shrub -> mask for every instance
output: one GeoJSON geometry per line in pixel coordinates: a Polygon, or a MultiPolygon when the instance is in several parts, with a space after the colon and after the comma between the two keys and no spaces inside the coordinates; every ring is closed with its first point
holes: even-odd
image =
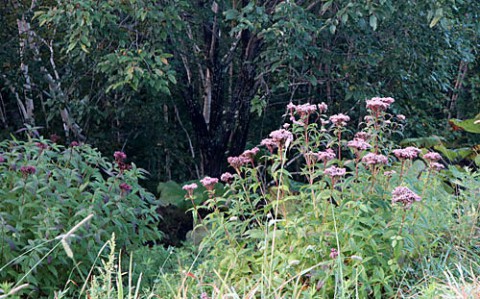
{"type": "MultiPolygon", "coordinates": [[[[235,173],[221,175],[230,190],[222,196],[217,195],[210,184],[207,188],[208,200],[202,205],[193,207],[196,224],[208,232],[199,249],[199,264],[189,280],[192,286],[183,288],[196,296],[216,298],[228,294],[242,297],[305,298],[385,298],[410,295],[413,288],[426,274],[438,277],[448,267],[453,267],[459,260],[468,261],[467,256],[478,259],[478,255],[472,251],[473,244],[468,244],[468,255],[454,248],[462,243],[455,236],[456,232],[477,240],[480,234],[471,223],[479,223],[479,216],[471,199],[478,195],[478,184],[474,178],[478,175],[451,168],[445,171],[439,155],[413,147],[394,149],[395,145],[390,141],[393,134],[401,134],[404,124],[404,117],[387,114],[388,107],[395,101],[391,98],[374,98],[366,102],[369,113],[355,135],[347,129],[348,116],[341,114],[326,117],[326,105],[288,105],[288,112],[291,122],[261,142],[266,148],[261,152],[256,148],[228,160],[235,173]],[[455,197],[443,183],[452,172],[465,195],[455,197]],[[195,217],[202,210],[214,211],[206,217],[195,217]]],[[[186,195],[194,202],[195,194],[190,191],[186,195]]]]}
{"type": "Polygon", "coordinates": [[[95,260],[99,250],[112,234],[116,234],[116,242],[123,252],[127,253],[142,246],[147,241],[160,239],[161,235],[156,228],[158,220],[156,213],[157,203],[153,195],[147,192],[139,185],[138,180],[144,178],[145,172],[134,165],[126,163],[126,155],[120,151],[114,154],[114,163],[110,162],[91,146],[74,142],[70,146],[65,147],[43,139],[32,139],[27,141],[9,140],[0,143],[0,171],[1,175],[0,188],[0,281],[8,281],[17,283],[28,282],[33,288],[30,295],[36,298],[50,294],[55,290],[68,284],[68,288],[75,289],[74,285],[81,284],[95,260]],[[69,236],[62,235],[89,215],[94,216],[69,236]],[[61,244],[59,237],[65,250],[54,250],[61,244]]]}

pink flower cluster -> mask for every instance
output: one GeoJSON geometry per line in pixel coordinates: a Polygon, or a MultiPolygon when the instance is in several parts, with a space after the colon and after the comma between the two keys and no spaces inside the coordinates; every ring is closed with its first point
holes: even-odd
{"type": "Polygon", "coordinates": [[[386,156],[379,154],[371,153],[369,153],[362,158],[362,162],[367,164],[368,165],[386,164],[388,163],[388,159],[386,156]]]}
{"type": "Polygon", "coordinates": [[[305,126],[308,122],[309,116],[316,111],[317,111],[317,106],[313,104],[308,104],[310,103],[300,105],[296,105],[290,102],[287,106],[288,111],[289,109],[290,115],[290,119],[293,123],[301,126],[305,126]],[[296,119],[294,115],[294,114],[298,114],[300,116],[300,120],[298,122],[296,119]]]}
{"type": "Polygon", "coordinates": [[[208,176],[207,176],[200,180],[200,181],[205,188],[210,191],[212,191],[213,190],[216,183],[218,183],[218,179],[216,178],[212,178],[208,176]]]}
{"type": "Polygon", "coordinates": [[[193,195],[194,190],[198,188],[198,185],[196,183],[192,183],[190,184],[185,185],[181,188],[184,190],[188,192],[188,196],[190,197],[194,196],[193,195]]]}
{"type": "Polygon", "coordinates": [[[248,150],[246,150],[240,155],[248,159],[253,162],[254,158],[255,155],[258,154],[259,150],[258,146],[248,150]]]}
{"type": "Polygon", "coordinates": [[[340,177],[345,175],[346,173],[346,169],[344,168],[339,168],[335,166],[328,167],[330,168],[325,169],[324,173],[332,177],[340,177]]]}
{"type": "Polygon", "coordinates": [[[329,256],[332,259],[334,259],[338,257],[339,253],[337,249],[335,248],[331,248],[331,250],[329,256]]]}
{"type": "Polygon", "coordinates": [[[284,129],[281,129],[273,131],[268,135],[278,144],[285,144],[285,143],[293,141],[293,134],[290,132],[284,129]]]}
{"type": "Polygon", "coordinates": [[[313,104],[305,103],[307,104],[296,105],[290,102],[287,106],[287,108],[290,112],[292,116],[294,112],[297,113],[302,116],[309,115],[313,113],[318,110],[321,113],[325,113],[328,109],[328,105],[323,102],[317,105],[313,104]]]}
{"type": "Polygon", "coordinates": [[[385,98],[375,97],[371,99],[366,101],[366,107],[371,110],[375,112],[384,111],[395,101],[393,98],[389,97],[385,98]]]}
{"type": "Polygon", "coordinates": [[[384,176],[389,177],[390,177],[397,172],[394,170],[389,170],[391,171],[386,171],[384,172],[384,176]]]}
{"type": "Polygon", "coordinates": [[[119,185],[119,186],[121,190],[122,193],[127,193],[131,191],[132,189],[132,187],[126,183],[124,182],[119,185]]]}
{"type": "Polygon", "coordinates": [[[292,103],[290,103],[287,105],[287,109],[289,109],[291,114],[292,113],[295,112],[302,116],[311,114],[317,110],[317,106],[313,104],[308,104],[310,103],[300,105],[296,105],[292,103]]]}
{"type": "Polygon", "coordinates": [[[131,169],[131,165],[127,163],[124,162],[124,161],[127,157],[127,156],[124,152],[120,151],[115,151],[113,157],[114,155],[115,162],[117,163],[120,170],[122,172],[125,170],[131,169]]]}
{"type": "Polygon", "coordinates": [[[266,138],[262,140],[261,143],[262,146],[266,146],[271,153],[273,153],[274,150],[277,146],[277,142],[276,142],[271,138],[266,138]]]}
{"type": "Polygon", "coordinates": [[[44,143],[40,142],[36,142],[35,144],[40,150],[44,150],[48,148],[48,145],[44,143]]]}
{"type": "Polygon", "coordinates": [[[325,163],[329,161],[334,159],[336,156],[333,150],[331,149],[326,149],[325,151],[321,151],[316,153],[312,153],[312,155],[314,155],[318,161],[321,161],[325,163]]]}
{"type": "Polygon", "coordinates": [[[320,113],[326,113],[328,109],[328,105],[326,103],[322,102],[323,103],[318,104],[318,109],[320,113]]]}
{"type": "Polygon", "coordinates": [[[35,174],[36,170],[37,169],[33,166],[28,165],[26,166],[22,166],[20,169],[20,173],[21,171],[23,175],[26,176],[33,174],[35,174]]]}
{"type": "Polygon", "coordinates": [[[242,166],[250,162],[251,161],[247,158],[242,156],[237,156],[239,157],[228,157],[227,160],[228,164],[235,169],[239,169],[242,166]]]}
{"type": "Polygon", "coordinates": [[[259,147],[255,147],[249,150],[245,150],[240,156],[236,157],[229,157],[228,156],[227,161],[230,165],[232,167],[237,170],[242,166],[254,162],[254,157],[259,151],[259,147]]]}
{"type": "Polygon", "coordinates": [[[399,159],[409,159],[411,160],[417,158],[419,153],[421,152],[418,148],[414,147],[406,147],[408,148],[393,150],[394,155],[399,159]]]}
{"type": "Polygon", "coordinates": [[[113,156],[114,156],[115,161],[120,162],[124,161],[127,157],[127,156],[124,152],[120,151],[115,151],[113,156]]]}
{"type": "Polygon", "coordinates": [[[261,142],[261,146],[266,146],[272,154],[275,148],[280,147],[293,141],[293,134],[290,132],[284,129],[280,129],[278,130],[272,131],[269,135],[270,138],[263,139],[261,142]]]}
{"type": "Polygon", "coordinates": [[[421,201],[421,197],[416,194],[408,188],[406,187],[400,186],[395,188],[392,192],[392,204],[399,203],[403,204],[405,209],[409,209],[413,203],[413,202],[417,201],[421,201]]]}
{"type": "Polygon", "coordinates": [[[429,161],[430,162],[436,162],[442,159],[441,155],[435,152],[429,152],[424,155],[423,156],[424,159],[429,161]]]}
{"type": "Polygon", "coordinates": [[[436,162],[431,162],[430,164],[430,168],[434,170],[439,171],[445,168],[443,164],[436,162]]]}
{"type": "Polygon", "coordinates": [[[227,172],[226,172],[222,174],[220,178],[223,182],[227,183],[231,182],[234,178],[234,177],[231,173],[227,172]]]}
{"type": "Polygon", "coordinates": [[[361,151],[371,148],[371,145],[364,141],[366,140],[362,139],[359,139],[355,138],[355,139],[348,142],[347,145],[347,146],[355,149],[361,151]]]}
{"type": "Polygon", "coordinates": [[[445,168],[443,164],[436,162],[442,159],[441,155],[435,152],[429,152],[424,155],[423,158],[429,162],[429,167],[434,170],[438,171],[443,169],[445,168]]]}
{"type": "Polygon", "coordinates": [[[347,122],[350,121],[350,117],[341,113],[339,114],[338,114],[330,116],[329,120],[335,125],[340,127],[342,126],[346,126],[347,122]]]}

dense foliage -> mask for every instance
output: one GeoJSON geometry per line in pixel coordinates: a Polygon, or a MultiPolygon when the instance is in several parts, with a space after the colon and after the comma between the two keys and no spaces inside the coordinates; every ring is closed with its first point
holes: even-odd
{"type": "Polygon", "coordinates": [[[136,161],[158,180],[185,180],[197,178],[204,174],[219,175],[225,166],[225,156],[241,154],[246,144],[256,144],[264,133],[277,127],[287,101],[316,103],[321,98],[336,112],[347,112],[354,118],[366,111],[359,101],[377,94],[396,95],[397,101],[396,112],[412,115],[415,119],[405,131],[409,138],[437,134],[451,138],[446,120],[450,118],[472,118],[480,109],[478,69],[479,2],[474,0],[382,1],[315,0],[299,1],[215,1],[153,0],[101,1],[83,0],[61,1],[14,1],[0,4],[0,14],[5,25],[1,33],[0,57],[2,61],[0,81],[1,97],[4,104],[0,114],[1,122],[10,131],[20,128],[26,123],[43,127],[39,132],[45,136],[55,132],[67,140],[85,138],[106,152],[122,147],[135,154],[136,161]]]}
{"type": "Polygon", "coordinates": [[[327,105],[288,105],[290,121],[282,129],[273,131],[261,143],[262,149],[255,147],[227,160],[235,173],[225,172],[219,179],[210,177],[183,185],[185,201],[191,203],[191,214],[196,224],[193,233],[203,240],[198,246],[187,246],[159,254],[155,251],[146,261],[143,250],[137,260],[131,260],[127,270],[113,255],[114,239],[108,243],[112,251],[103,266],[99,267],[87,291],[91,298],[139,296],[145,298],[315,298],[475,298],[480,290],[479,211],[480,174],[468,168],[445,165],[446,159],[439,154],[426,148],[400,147],[391,141],[392,135],[400,133],[405,124],[405,116],[387,113],[386,109],[394,100],[390,98],[375,98],[367,101],[367,114],[359,132],[345,129],[350,117],[342,114],[326,115],[327,105]],[[203,204],[197,204],[200,184],[207,199],[203,204]],[[224,182],[227,191],[218,187],[220,180],[224,182]],[[148,275],[138,276],[138,269],[148,275]]]}
{"type": "Polygon", "coordinates": [[[326,106],[306,105],[289,105],[292,123],[281,130],[274,131],[262,142],[269,150],[260,155],[256,149],[247,151],[240,156],[228,158],[236,173],[221,175],[231,189],[225,196],[218,197],[210,190],[210,198],[202,208],[213,211],[206,219],[197,219],[197,224],[208,232],[199,249],[203,258],[192,280],[199,283],[198,294],[205,292],[211,298],[221,297],[233,291],[240,297],[317,298],[387,298],[411,296],[417,283],[426,277],[441,277],[444,271],[462,261],[464,267],[472,269],[472,277],[480,275],[478,260],[479,215],[477,210],[479,191],[478,173],[453,168],[443,171],[442,157],[437,153],[412,147],[397,150],[390,137],[405,125],[403,115],[392,115],[384,112],[392,98],[378,98],[367,101],[368,113],[359,132],[349,132],[344,129],[349,117],[341,114],[325,117],[326,106]],[[448,181],[463,189],[455,194],[448,181]],[[294,185],[294,177],[306,183],[294,185]],[[462,250],[453,250],[458,245],[462,250]]]}
{"type": "Polygon", "coordinates": [[[65,286],[74,289],[86,276],[100,249],[113,233],[117,236],[116,243],[126,253],[143,246],[148,241],[160,241],[161,235],[156,228],[159,220],[156,210],[158,203],[152,195],[139,186],[138,180],[144,177],[144,171],[131,164],[127,164],[124,159],[125,153],[116,152],[115,162],[110,162],[95,149],[88,145],[81,145],[75,142],[68,147],[58,145],[48,140],[32,139],[26,142],[15,140],[8,140],[0,143],[0,168],[1,172],[0,191],[0,282],[23,283],[30,283],[31,296],[37,298],[65,286]]]}
{"type": "Polygon", "coordinates": [[[0,128],[0,250],[0,299],[13,296],[68,298],[72,297],[105,298],[218,298],[225,297],[266,298],[369,298],[466,296],[480,292],[479,224],[480,108],[480,22],[480,1],[476,0],[194,0],[13,0],[0,2],[0,128]],[[112,162],[101,155],[115,152],[112,162]],[[153,246],[165,232],[161,246],[153,246]]]}

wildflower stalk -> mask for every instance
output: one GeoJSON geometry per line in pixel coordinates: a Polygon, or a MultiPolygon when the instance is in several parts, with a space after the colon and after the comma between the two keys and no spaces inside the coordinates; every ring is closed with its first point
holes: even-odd
{"type": "Polygon", "coordinates": [[[281,164],[280,165],[280,176],[278,182],[279,182],[277,190],[276,198],[277,204],[276,202],[274,216],[275,217],[273,227],[272,237],[271,252],[271,256],[269,272],[269,281],[272,281],[273,267],[274,256],[276,235],[277,227],[277,223],[276,218],[278,214],[278,210],[279,206],[278,201],[281,196],[281,192],[283,192],[283,188],[280,188],[283,183],[283,170],[285,165],[286,155],[287,150],[286,152],[287,147],[285,147],[285,152],[283,152],[283,148],[280,144],[278,153],[280,160],[281,164]]]}
{"type": "Polygon", "coordinates": [[[339,129],[337,134],[338,140],[338,158],[341,162],[341,132],[342,134],[341,129],[339,129]]]}
{"type": "Polygon", "coordinates": [[[403,214],[399,230],[398,235],[401,236],[403,227],[405,222],[407,211],[408,210],[404,209],[404,214],[403,214]]]}

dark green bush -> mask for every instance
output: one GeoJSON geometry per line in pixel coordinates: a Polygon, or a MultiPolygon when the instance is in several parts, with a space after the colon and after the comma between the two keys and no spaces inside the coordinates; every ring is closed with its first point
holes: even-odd
{"type": "Polygon", "coordinates": [[[54,289],[64,288],[66,284],[71,290],[82,284],[102,245],[115,234],[118,247],[127,253],[140,247],[147,241],[160,239],[161,235],[157,229],[158,219],[156,212],[157,202],[154,196],[143,189],[138,182],[146,174],[143,170],[125,162],[126,156],[120,152],[115,152],[115,162],[110,162],[95,149],[88,145],[80,145],[75,142],[66,147],[41,139],[33,139],[26,142],[14,140],[0,142],[0,268],[0,281],[8,281],[18,284],[26,282],[30,283],[31,296],[38,297],[51,294],[54,289]],[[62,236],[89,215],[94,216],[65,239],[65,251],[59,246],[62,236]],[[73,250],[73,259],[67,255],[69,249],[73,250]]]}

